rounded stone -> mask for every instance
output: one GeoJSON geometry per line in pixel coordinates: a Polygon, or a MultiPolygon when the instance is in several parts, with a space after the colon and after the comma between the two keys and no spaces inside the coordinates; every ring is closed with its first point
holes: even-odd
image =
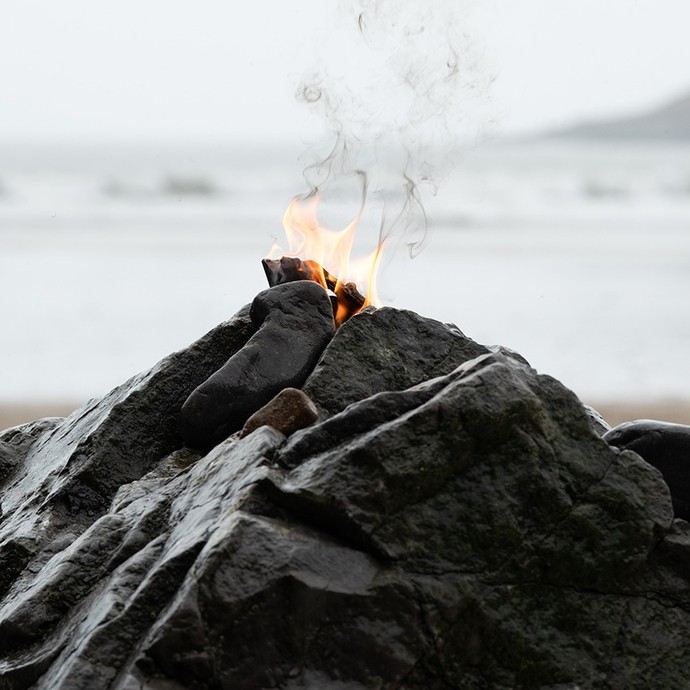
{"type": "Polygon", "coordinates": [[[181,436],[190,447],[203,449],[214,446],[242,427],[249,417],[286,387],[301,387],[333,335],[335,328],[331,304],[327,291],[317,283],[310,281],[298,281],[275,286],[259,293],[251,305],[250,317],[257,331],[225,364],[192,392],[183,405],[178,420],[178,428],[181,436]]]}
{"type": "Polygon", "coordinates": [[[295,388],[286,388],[249,418],[242,429],[241,437],[246,436],[262,426],[268,425],[288,436],[298,430],[310,426],[318,420],[318,413],[313,401],[302,391],[295,388]]]}
{"type": "Polygon", "coordinates": [[[675,516],[690,521],[690,426],[653,420],[638,420],[620,424],[603,435],[604,439],[611,445],[621,449],[631,450],[637,453],[647,462],[659,470],[668,486],[670,491],[675,516]]]}

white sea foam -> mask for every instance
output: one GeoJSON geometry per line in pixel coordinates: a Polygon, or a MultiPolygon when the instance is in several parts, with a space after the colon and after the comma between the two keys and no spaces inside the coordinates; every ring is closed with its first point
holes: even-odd
{"type": "MultiPolygon", "coordinates": [[[[556,376],[585,398],[690,397],[688,296],[690,296],[690,147],[675,145],[563,145],[549,144],[483,147],[467,154],[436,197],[426,200],[432,234],[424,251],[411,263],[401,249],[384,265],[380,291],[389,304],[453,323],[480,342],[504,344],[522,352],[540,371],[556,376]]],[[[292,195],[305,191],[298,159],[281,151],[119,148],[6,151],[0,166],[0,283],[3,311],[0,345],[0,399],[83,398],[101,394],[170,352],[184,346],[233,313],[266,285],[259,262],[282,232],[280,218],[292,195]]],[[[368,251],[373,238],[364,236],[357,245],[368,251]]]]}

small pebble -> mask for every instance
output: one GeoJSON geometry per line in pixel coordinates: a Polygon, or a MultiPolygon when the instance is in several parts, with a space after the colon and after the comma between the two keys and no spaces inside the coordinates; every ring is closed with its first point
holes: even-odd
{"type": "Polygon", "coordinates": [[[294,388],[285,388],[249,418],[243,427],[240,437],[244,437],[260,427],[266,425],[270,426],[287,436],[298,430],[311,425],[318,420],[318,412],[312,400],[301,390],[294,388]]]}

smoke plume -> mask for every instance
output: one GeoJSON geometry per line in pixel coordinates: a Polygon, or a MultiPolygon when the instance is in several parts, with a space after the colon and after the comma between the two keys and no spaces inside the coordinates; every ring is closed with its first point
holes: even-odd
{"type": "Polygon", "coordinates": [[[462,145],[478,135],[491,79],[483,67],[481,47],[473,37],[471,25],[471,2],[445,1],[343,0],[338,6],[333,27],[317,37],[310,37],[314,42],[313,67],[299,81],[295,96],[316,116],[326,135],[308,155],[305,177],[307,184],[339,199],[347,198],[346,188],[368,181],[369,197],[363,224],[389,244],[406,243],[412,258],[424,247],[428,232],[424,200],[435,193],[442,178],[453,167],[462,145]]]}

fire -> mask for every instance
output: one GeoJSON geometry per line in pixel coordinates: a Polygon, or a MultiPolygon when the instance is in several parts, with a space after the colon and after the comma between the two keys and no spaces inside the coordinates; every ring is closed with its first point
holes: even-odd
{"type": "Polygon", "coordinates": [[[352,259],[352,248],[355,234],[364,210],[364,200],[354,219],[341,231],[324,227],[319,221],[317,212],[320,196],[317,190],[308,195],[295,197],[289,205],[283,217],[283,224],[288,242],[288,250],[284,251],[275,242],[264,263],[268,275],[269,265],[277,267],[279,257],[290,257],[295,260],[290,265],[291,279],[309,279],[318,282],[326,289],[334,293],[337,301],[334,307],[336,325],[340,325],[351,316],[367,306],[380,307],[381,303],[376,290],[376,278],[381,259],[384,242],[380,242],[376,249],[367,256],[359,259],[352,259]],[[358,290],[358,286],[364,286],[363,296],[358,290]]]}

